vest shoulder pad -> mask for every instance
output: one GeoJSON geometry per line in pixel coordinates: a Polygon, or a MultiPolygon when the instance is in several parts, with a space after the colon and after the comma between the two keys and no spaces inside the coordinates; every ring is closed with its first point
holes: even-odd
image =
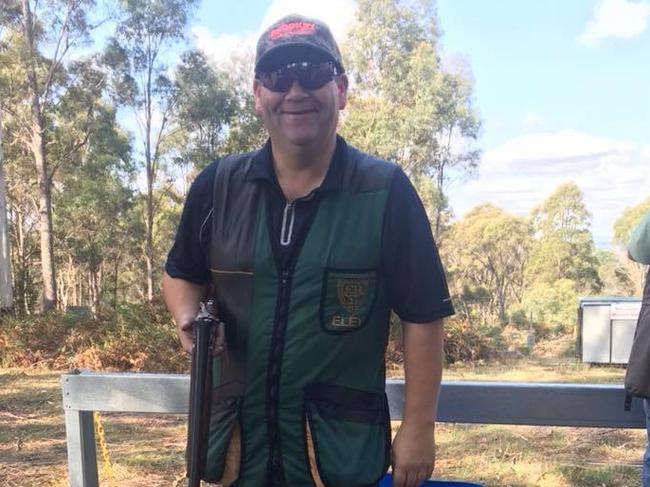
{"type": "Polygon", "coordinates": [[[361,192],[378,191],[384,189],[388,189],[394,174],[398,167],[395,163],[380,159],[360,151],[358,149],[348,146],[347,163],[344,176],[344,187],[353,192],[361,192]]]}

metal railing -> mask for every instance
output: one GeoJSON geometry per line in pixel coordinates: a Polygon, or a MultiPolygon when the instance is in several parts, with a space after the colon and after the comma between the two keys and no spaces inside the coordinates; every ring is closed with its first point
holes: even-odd
{"type": "MultiPolygon", "coordinates": [[[[624,411],[624,391],[621,385],[443,381],[438,409],[437,421],[465,423],[622,428],[645,428],[645,419],[641,400],[633,400],[631,411],[624,411]]],[[[61,376],[66,433],[70,487],[98,487],[97,459],[93,423],[93,411],[171,414],[188,414],[189,376],[164,374],[107,373],[76,371],[61,376]]],[[[404,397],[404,380],[387,380],[386,390],[392,419],[402,420],[404,397]]]]}

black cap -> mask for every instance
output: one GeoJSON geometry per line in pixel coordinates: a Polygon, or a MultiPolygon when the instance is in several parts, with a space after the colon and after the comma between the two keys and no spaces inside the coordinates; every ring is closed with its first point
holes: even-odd
{"type": "Polygon", "coordinates": [[[290,62],[299,61],[333,61],[340,73],[344,72],[340,51],[328,26],[319,20],[314,19],[294,14],[284,17],[269,27],[260,37],[257,44],[255,67],[256,73],[274,69],[290,62]]]}

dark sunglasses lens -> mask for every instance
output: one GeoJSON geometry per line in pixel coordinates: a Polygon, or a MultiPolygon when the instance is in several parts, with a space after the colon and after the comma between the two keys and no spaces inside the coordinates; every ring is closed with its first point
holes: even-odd
{"type": "Polygon", "coordinates": [[[299,82],[302,87],[309,90],[314,90],[323,86],[334,78],[335,73],[330,63],[322,63],[321,64],[311,65],[308,69],[300,70],[302,75],[299,79],[299,82]]]}
{"type": "Polygon", "coordinates": [[[263,83],[266,88],[272,91],[277,92],[284,92],[288,90],[291,86],[293,82],[294,78],[289,72],[283,69],[281,69],[268,73],[264,73],[264,77],[261,78],[263,83]]]}
{"type": "Polygon", "coordinates": [[[334,66],[330,63],[320,63],[316,64],[308,63],[293,64],[271,72],[261,73],[258,76],[263,85],[269,90],[280,93],[285,92],[289,90],[294,81],[297,81],[303,89],[310,90],[314,90],[323,86],[334,78],[336,74],[334,66]]]}

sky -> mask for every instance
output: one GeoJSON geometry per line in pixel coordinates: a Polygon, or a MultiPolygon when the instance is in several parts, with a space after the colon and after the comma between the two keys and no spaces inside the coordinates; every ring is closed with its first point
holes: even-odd
{"type": "MultiPolygon", "coordinates": [[[[501,0],[494,2],[475,0],[437,0],[443,59],[453,63],[460,59],[470,68],[474,82],[474,105],[482,119],[482,131],[476,145],[482,152],[479,170],[471,179],[455,181],[449,188],[450,203],[457,218],[476,205],[489,202],[518,215],[525,215],[563,182],[574,181],[583,191],[587,206],[592,215],[592,230],[597,247],[607,247],[611,242],[612,224],[626,207],[637,205],[650,195],[650,0],[501,0]]],[[[232,54],[252,49],[261,30],[283,15],[296,12],[320,18],[329,24],[340,44],[356,19],[356,3],[352,0],[241,0],[230,2],[203,1],[190,28],[193,42],[217,63],[225,63],[232,54]]]]}

